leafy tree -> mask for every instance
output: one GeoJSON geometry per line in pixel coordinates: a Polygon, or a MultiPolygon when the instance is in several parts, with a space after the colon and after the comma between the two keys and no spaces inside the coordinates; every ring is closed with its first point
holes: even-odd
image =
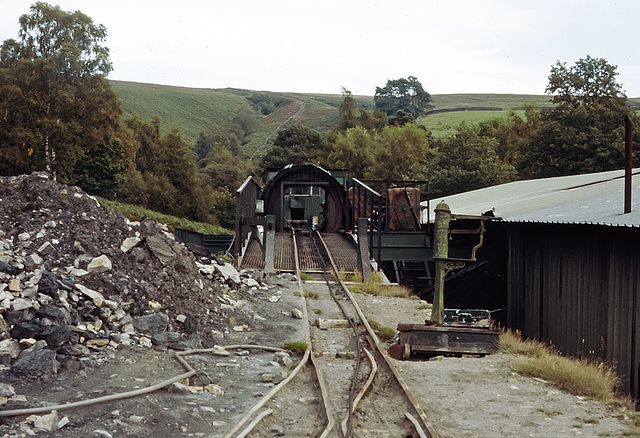
{"type": "Polygon", "coordinates": [[[541,115],[535,104],[527,104],[525,107],[525,117],[523,118],[514,111],[510,111],[506,120],[491,120],[479,123],[476,129],[477,134],[483,137],[489,137],[494,139],[498,142],[496,153],[503,164],[515,164],[520,158],[523,143],[537,130],[541,123],[541,115]]]}
{"type": "Polygon", "coordinates": [[[436,152],[435,156],[429,166],[433,193],[437,196],[446,195],[468,191],[512,181],[518,178],[514,166],[502,163],[496,152],[498,145],[497,140],[490,137],[478,135],[478,131],[463,124],[457,130],[456,134],[448,138],[435,140],[434,145],[436,152]]]}
{"type": "Polygon", "coordinates": [[[393,180],[415,180],[424,178],[424,168],[431,156],[431,151],[428,133],[414,123],[408,123],[402,126],[388,126],[378,134],[375,138],[372,154],[372,162],[365,176],[370,179],[393,180]]]}
{"type": "Polygon", "coordinates": [[[423,88],[422,85],[414,75],[407,78],[402,78],[394,80],[388,80],[385,88],[376,87],[374,98],[376,108],[384,112],[388,115],[395,115],[400,109],[411,114],[415,117],[419,116],[424,110],[430,107],[431,97],[423,88]]]}
{"type": "Polygon", "coordinates": [[[206,164],[206,162],[201,161],[210,154],[214,149],[221,148],[228,150],[235,156],[241,156],[242,154],[241,143],[235,135],[226,133],[206,134],[201,131],[194,147],[194,152],[196,153],[198,161],[203,168],[206,164]]]}
{"type": "Polygon", "coordinates": [[[522,146],[522,156],[517,165],[520,175],[525,178],[558,176],[610,170],[621,168],[624,162],[624,116],[629,115],[638,127],[638,119],[636,113],[626,103],[626,98],[621,91],[621,85],[616,82],[617,68],[603,59],[595,59],[588,56],[569,68],[563,63],[558,62],[551,70],[547,92],[556,94],[552,100],[558,104],[556,108],[541,111],[540,126],[522,146]]]}
{"type": "Polygon", "coordinates": [[[574,108],[566,106],[551,110],[543,111],[540,128],[528,139],[523,148],[522,156],[517,165],[520,174],[523,178],[548,177],[605,171],[622,168],[624,164],[624,115],[629,115],[638,127],[638,117],[627,105],[616,106],[599,104],[589,104],[574,108]]]}
{"type": "Polygon", "coordinates": [[[294,124],[278,132],[271,148],[262,158],[260,162],[260,168],[265,169],[272,167],[275,168],[280,168],[290,164],[301,164],[317,162],[320,157],[325,154],[326,145],[322,136],[319,132],[305,126],[294,124]]]}
{"type": "Polygon", "coordinates": [[[352,128],[359,127],[369,130],[379,130],[383,128],[387,125],[387,116],[383,111],[375,110],[371,113],[361,108],[355,98],[350,91],[342,88],[343,98],[339,110],[339,120],[335,131],[345,131],[352,128]]]}
{"type": "Polygon", "coordinates": [[[573,108],[577,108],[581,105],[606,104],[613,102],[615,104],[625,99],[621,85],[616,82],[617,67],[608,63],[605,59],[587,57],[583,59],[579,59],[574,66],[567,67],[566,63],[557,62],[556,65],[552,66],[548,84],[545,91],[553,95],[552,102],[562,105],[568,105],[573,108]]]}
{"type": "MultiPolygon", "coordinates": [[[[107,48],[100,45],[106,36],[105,27],[94,24],[90,18],[78,11],[71,13],[38,1],[30,9],[30,14],[20,16],[19,40],[5,40],[0,50],[0,140],[4,148],[0,160],[0,168],[9,174],[37,170],[47,170],[64,182],[81,183],[86,181],[86,175],[93,172],[91,164],[98,165],[94,172],[110,174],[107,192],[113,191],[113,185],[125,168],[117,157],[126,153],[124,144],[118,140],[121,108],[118,100],[104,77],[111,69],[107,48]],[[100,146],[111,151],[99,151],[100,146]],[[81,165],[77,165],[82,160],[88,160],[81,165]],[[73,172],[83,173],[76,177],[73,172]]],[[[98,181],[94,180],[90,185],[99,193],[98,181]]]]}
{"type": "Polygon", "coordinates": [[[178,131],[173,130],[163,137],[160,133],[161,129],[159,117],[146,122],[135,116],[126,122],[132,131],[134,139],[139,146],[135,154],[134,169],[128,173],[128,179],[125,185],[125,195],[127,200],[140,202],[147,207],[160,212],[204,222],[216,222],[212,212],[215,196],[213,190],[199,175],[193,151],[182,139],[178,131]]]}
{"type": "Polygon", "coordinates": [[[373,150],[374,133],[361,127],[355,127],[342,132],[337,133],[332,139],[330,145],[330,152],[323,162],[327,167],[339,169],[348,169],[353,177],[360,178],[364,178],[366,170],[371,166],[373,158],[372,154],[373,150]]]}

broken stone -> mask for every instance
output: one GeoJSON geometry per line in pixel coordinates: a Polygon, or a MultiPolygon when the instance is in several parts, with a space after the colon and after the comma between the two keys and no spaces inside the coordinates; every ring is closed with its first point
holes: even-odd
{"type": "Polygon", "coordinates": [[[190,393],[189,388],[185,384],[175,382],[167,388],[168,392],[172,393],[181,394],[188,394],[190,393]]]}
{"type": "Polygon", "coordinates": [[[58,420],[59,422],[57,411],[55,410],[48,414],[40,416],[32,415],[27,417],[26,421],[32,423],[36,430],[40,431],[51,432],[57,430],[58,420]]]}
{"type": "Polygon", "coordinates": [[[19,311],[27,309],[33,307],[33,301],[29,299],[21,298],[17,298],[11,301],[11,306],[13,310],[19,311]]]}
{"type": "Polygon", "coordinates": [[[293,362],[293,361],[290,356],[287,352],[275,352],[274,357],[278,364],[279,364],[287,368],[291,366],[293,362]]]}
{"type": "Polygon", "coordinates": [[[261,375],[261,381],[265,383],[268,383],[273,382],[274,377],[273,375],[268,373],[265,373],[261,375]]]}
{"type": "Polygon", "coordinates": [[[144,333],[152,334],[164,331],[167,327],[169,322],[169,318],[167,314],[163,313],[157,313],[155,314],[145,315],[133,319],[133,324],[136,329],[144,333]]]}
{"type": "Polygon", "coordinates": [[[241,283],[240,275],[236,268],[230,264],[226,263],[222,265],[217,264],[213,265],[215,271],[224,279],[225,283],[229,281],[236,285],[241,283]]]}
{"type": "Polygon", "coordinates": [[[51,254],[56,252],[56,250],[54,246],[49,242],[46,242],[40,246],[37,250],[38,253],[42,255],[46,255],[51,254]]]}
{"type": "Polygon", "coordinates": [[[41,339],[46,341],[48,346],[57,347],[68,341],[72,333],[72,331],[66,327],[54,325],[55,326],[46,327],[37,337],[37,339],[41,339]]]}
{"type": "Polygon", "coordinates": [[[38,287],[37,292],[47,295],[51,297],[56,297],[59,289],[58,281],[55,275],[48,271],[44,271],[40,280],[38,283],[38,287]]]}
{"type": "Polygon", "coordinates": [[[132,236],[125,239],[121,245],[120,248],[123,253],[127,253],[141,242],[140,238],[136,236],[132,236]]]}
{"type": "Polygon", "coordinates": [[[79,284],[75,284],[75,288],[79,290],[81,293],[90,298],[97,307],[101,307],[104,301],[103,295],[98,292],[79,284]]]}
{"type": "Polygon", "coordinates": [[[247,278],[243,280],[243,283],[249,287],[250,288],[259,288],[260,286],[260,285],[255,279],[251,278],[247,278]]]}
{"type": "Polygon", "coordinates": [[[12,275],[18,275],[20,271],[20,269],[3,261],[0,261],[0,272],[3,272],[12,275]]]}
{"type": "Polygon", "coordinates": [[[303,319],[303,312],[296,308],[293,308],[291,312],[293,318],[298,319],[303,319]]]}
{"type": "Polygon", "coordinates": [[[19,280],[14,278],[14,279],[11,280],[9,284],[9,290],[13,292],[19,292],[21,289],[21,285],[19,280]]]}
{"type": "Polygon", "coordinates": [[[28,256],[25,260],[25,266],[29,269],[35,269],[36,267],[41,265],[44,261],[38,254],[34,253],[28,256]]]}
{"type": "Polygon", "coordinates": [[[11,372],[17,375],[40,377],[46,378],[56,374],[58,370],[59,366],[56,360],[56,353],[54,350],[46,349],[39,349],[37,350],[26,350],[21,353],[11,366],[11,372]]]}
{"type": "Polygon", "coordinates": [[[100,273],[108,271],[112,269],[112,263],[110,259],[105,255],[101,255],[101,256],[93,258],[87,267],[87,272],[96,272],[100,273]]]}
{"type": "Polygon", "coordinates": [[[158,236],[153,235],[147,237],[145,241],[149,249],[156,257],[162,261],[166,262],[171,260],[176,257],[176,253],[166,241],[162,238],[158,236]]]}
{"type": "Polygon", "coordinates": [[[154,333],[151,338],[152,344],[159,346],[165,346],[165,345],[177,342],[183,339],[183,337],[180,333],[174,332],[163,331],[163,332],[154,333]]]}
{"type": "Polygon", "coordinates": [[[15,395],[15,391],[13,387],[11,385],[3,383],[0,383],[0,397],[12,397],[15,395]]]}

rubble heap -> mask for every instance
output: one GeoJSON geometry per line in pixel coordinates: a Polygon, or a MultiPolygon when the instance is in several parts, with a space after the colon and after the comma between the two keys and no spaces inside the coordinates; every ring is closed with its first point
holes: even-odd
{"type": "Polygon", "coordinates": [[[121,214],[113,213],[79,188],[58,184],[44,172],[0,179],[0,368],[17,375],[45,377],[56,374],[61,366],[73,371],[83,367],[82,359],[94,351],[126,344],[136,344],[190,348],[212,345],[211,334],[226,330],[228,319],[226,312],[234,310],[222,293],[225,281],[239,287],[241,278],[222,278],[215,274],[215,266],[197,263],[193,255],[161,225],[148,220],[130,222],[121,214]]]}

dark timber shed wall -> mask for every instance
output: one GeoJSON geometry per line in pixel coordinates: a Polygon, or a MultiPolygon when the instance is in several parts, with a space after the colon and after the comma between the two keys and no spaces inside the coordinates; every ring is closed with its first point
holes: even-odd
{"type": "Polygon", "coordinates": [[[622,390],[639,400],[640,335],[640,228],[581,224],[517,223],[495,223],[495,228],[502,229],[508,254],[507,273],[507,326],[521,330],[525,337],[551,342],[566,355],[602,359],[615,366],[622,379],[622,390]]]}

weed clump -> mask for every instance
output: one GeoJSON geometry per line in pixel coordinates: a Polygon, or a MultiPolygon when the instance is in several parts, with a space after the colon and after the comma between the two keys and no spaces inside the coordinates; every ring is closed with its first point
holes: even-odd
{"type": "Polygon", "coordinates": [[[309,345],[305,342],[301,341],[287,341],[283,343],[283,349],[288,350],[294,353],[302,354],[307,350],[308,346],[309,345]]]}
{"type": "Polygon", "coordinates": [[[371,327],[377,335],[382,341],[388,341],[394,338],[397,332],[396,330],[390,327],[383,326],[379,323],[375,321],[367,319],[371,327]]]}
{"type": "Polygon", "coordinates": [[[537,341],[523,340],[519,332],[514,333],[509,331],[501,335],[500,342],[500,348],[502,352],[521,355],[526,357],[516,362],[513,367],[516,372],[522,375],[541,378],[552,383],[561,389],[576,395],[590,397],[608,403],[613,402],[616,398],[615,390],[619,383],[619,378],[613,369],[601,362],[590,361],[585,359],[575,359],[562,356],[551,347],[537,341]]]}

